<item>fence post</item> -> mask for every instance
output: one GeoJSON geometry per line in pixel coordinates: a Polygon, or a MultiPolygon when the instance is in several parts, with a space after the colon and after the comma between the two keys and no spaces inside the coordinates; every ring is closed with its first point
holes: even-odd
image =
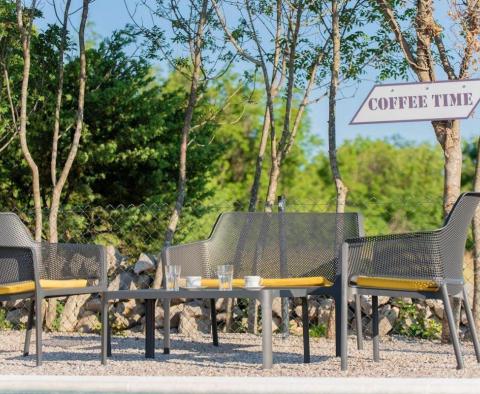
{"type": "MultiPolygon", "coordinates": [[[[286,197],[282,195],[278,197],[278,211],[280,214],[279,226],[280,236],[280,268],[281,276],[284,277],[288,274],[287,260],[286,249],[286,242],[284,222],[284,215],[282,215],[286,210],[286,197]]],[[[289,299],[285,297],[281,299],[281,306],[282,318],[280,330],[284,339],[289,336],[289,299]]]]}

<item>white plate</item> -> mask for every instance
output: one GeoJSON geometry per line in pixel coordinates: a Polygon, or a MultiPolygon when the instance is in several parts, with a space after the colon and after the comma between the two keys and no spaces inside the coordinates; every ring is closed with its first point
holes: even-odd
{"type": "Polygon", "coordinates": [[[200,290],[205,289],[208,287],[206,286],[192,287],[188,287],[186,286],[181,288],[184,288],[182,289],[191,290],[200,290]]]}

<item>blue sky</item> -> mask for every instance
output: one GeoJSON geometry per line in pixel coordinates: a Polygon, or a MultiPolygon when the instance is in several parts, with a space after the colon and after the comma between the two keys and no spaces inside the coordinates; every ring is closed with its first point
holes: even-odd
{"type": "MultiPolygon", "coordinates": [[[[408,140],[419,142],[426,142],[435,143],[435,137],[430,122],[420,122],[389,124],[361,125],[351,126],[349,123],[355,112],[374,85],[375,73],[370,73],[355,90],[345,91],[345,98],[340,100],[337,107],[337,128],[338,142],[340,143],[346,139],[352,139],[359,135],[374,138],[384,138],[399,135],[408,140]]],[[[89,19],[95,32],[99,35],[105,37],[110,35],[113,30],[121,28],[131,21],[123,0],[96,0],[91,4],[89,19]]],[[[324,100],[309,107],[312,131],[325,141],[327,136],[328,100],[324,100]]],[[[469,139],[480,135],[480,105],[472,119],[463,120],[461,125],[462,137],[469,139]]],[[[54,17],[51,6],[45,1],[42,6],[46,19],[52,21],[54,17]]],[[[446,10],[441,8],[443,1],[435,2],[441,6],[436,11],[442,13],[446,10]]],[[[133,5],[135,0],[125,0],[133,5]]]]}

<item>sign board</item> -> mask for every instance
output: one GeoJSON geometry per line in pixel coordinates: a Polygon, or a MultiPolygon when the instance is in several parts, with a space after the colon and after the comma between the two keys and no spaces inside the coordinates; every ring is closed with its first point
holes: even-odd
{"type": "Polygon", "coordinates": [[[470,116],[480,100],[480,79],[473,80],[446,81],[419,83],[385,84],[375,85],[349,124],[360,124],[394,122],[422,121],[454,119],[464,119],[470,116]]]}

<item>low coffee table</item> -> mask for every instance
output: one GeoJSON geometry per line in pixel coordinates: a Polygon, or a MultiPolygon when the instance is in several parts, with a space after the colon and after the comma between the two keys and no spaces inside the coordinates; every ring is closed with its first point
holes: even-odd
{"type": "MultiPolygon", "coordinates": [[[[315,294],[316,287],[307,288],[263,288],[256,290],[237,288],[227,291],[215,289],[199,289],[191,290],[182,288],[178,291],[168,291],[164,289],[149,289],[108,291],[103,294],[104,309],[107,309],[109,301],[131,299],[143,299],[145,303],[145,358],[155,358],[155,304],[157,300],[162,300],[164,308],[164,315],[169,317],[170,300],[177,298],[199,299],[242,298],[256,299],[260,301],[262,310],[262,341],[263,369],[270,369],[273,364],[272,341],[272,300],[276,297],[300,297],[306,301],[306,296],[315,294]]],[[[164,318],[164,354],[170,354],[170,318],[164,318]]],[[[102,364],[106,364],[107,355],[111,355],[110,340],[110,328],[105,327],[109,333],[103,337],[107,338],[102,345],[102,364]]],[[[304,362],[309,362],[310,358],[308,340],[308,321],[304,322],[303,326],[304,342],[304,362]]],[[[216,332],[212,332],[214,340],[218,337],[216,332]]],[[[211,316],[215,318],[215,307],[211,316]]]]}

